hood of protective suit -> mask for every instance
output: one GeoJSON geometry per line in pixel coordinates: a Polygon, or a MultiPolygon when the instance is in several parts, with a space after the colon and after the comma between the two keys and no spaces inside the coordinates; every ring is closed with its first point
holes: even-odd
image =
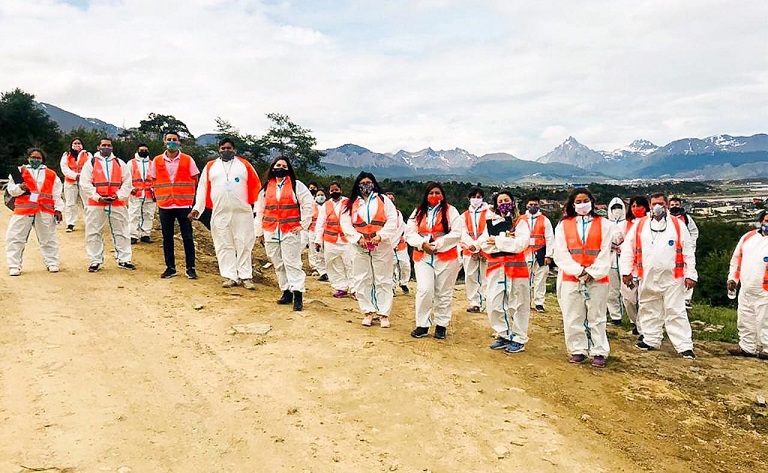
{"type": "Polygon", "coordinates": [[[626,207],[624,201],[618,197],[614,197],[610,202],[607,209],[608,214],[608,218],[612,221],[616,222],[626,220],[626,207]],[[621,205],[622,212],[622,216],[618,219],[614,218],[612,214],[612,207],[617,204],[621,205]]]}

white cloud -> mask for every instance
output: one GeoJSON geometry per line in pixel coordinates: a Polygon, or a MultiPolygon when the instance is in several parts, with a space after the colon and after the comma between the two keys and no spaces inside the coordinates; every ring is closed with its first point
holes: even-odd
{"type": "Polygon", "coordinates": [[[322,148],[353,142],[380,152],[408,149],[461,147],[477,154],[500,151],[531,159],[545,154],[569,135],[594,148],[613,149],[643,137],[661,145],[680,137],[761,133],[768,118],[768,22],[768,2],[703,0],[694,4],[659,0],[599,2],[411,1],[373,2],[265,2],[238,0],[153,1],[149,0],[70,0],[5,0],[0,7],[0,91],[20,87],[46,101],[81,115],[97,117],[119,125],[135,126],[148,112],[169,113],[186,122],[195,135],[212,131],[215,116],[223,116],[244,131],[259,134],[266,128],[265,112],[284,112],[300,125],[312,129],[322,148]]]}

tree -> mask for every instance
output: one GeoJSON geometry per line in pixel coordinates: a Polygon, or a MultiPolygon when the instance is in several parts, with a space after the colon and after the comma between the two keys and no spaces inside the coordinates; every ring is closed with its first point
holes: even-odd
{"type": "Polygon", "coordinates": [[[217,116],[215,120],[217,125],[216,128],[216,136],[218,140],[225,138],[231,138],[235,143],[235,148],[241,156],[245,157],[253,162],[253,164],[258,164],[258,161],[263,161],[263,157],[269,154],[269,150],[263,147],[258,137],[250,134],[243,134],[227,120],[217,116]]]}
{"type": "Polygon", "coordinates": [[[300,172],[319,171],[325,169],[320,160],[324,154],[314,148],[317,142],[311,134],[311,130],[303,128],[292,122],[287,115],[275,113],[268,113],[267,117],[273,122],[268,131],[259,141],[263,149],[289,157],[294,167],[300,172]]]}
{"type": "Polygon", "coordinates": [[[164,134],[168,132],[177,132],[182,140],[194,140],[194,137],[188,129],[185,123],[171,115],[166,115],[153,113],[149,113],[146,120],[141,120],[138,130],[140,132],[151,134],[158,139],[162,139],[164,134]]]}
{"type": "Polygon", "coordinates": [[[38,147],[44,150],[48,156],[47,164],[54,169],[58,169],[58,160],[54,156],[61,148],[58,125],[49,118],[45,111],[38,106],[34,100],[34,96],[17,88],[10,92],[3,93],[0,97],[0,176],[7,176],[11,168],[25,162],[25,151],[31,147],[38,147]]]}

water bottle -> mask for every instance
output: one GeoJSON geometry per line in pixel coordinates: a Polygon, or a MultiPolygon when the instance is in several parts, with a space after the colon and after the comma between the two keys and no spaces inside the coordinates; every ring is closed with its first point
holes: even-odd
{"type": "Polygon", "coordinates": [[[737,290],[735,289],[729,289],[727,293],[727,297],[732,300],[736,299],[737,295],[737,290]]]}

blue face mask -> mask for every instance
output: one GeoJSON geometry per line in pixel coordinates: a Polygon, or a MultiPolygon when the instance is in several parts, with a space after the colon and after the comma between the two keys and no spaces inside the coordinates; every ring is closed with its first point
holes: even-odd
{"type": "Polygon", "coordinates": [[[175,141],[168,141],[167,143],[166,141],[166,146],[167,150],[172,151],[176,151],[180,149],[180,143],[175,141]]]}
{"type": "Polygon", "coordinates": [[[533,215],[539,212],[540,208],[537,206],[533,205],[528,207],[528,212],[532,215],[533,215]]]}
{"type": "Polygon", "coordinates": [[[764,223],[760,225],[760,231],[764,236],[768,236],[768,224],[764,223]]]}
{"type": "Polygon", "coordinates": [[[42,164],[42,160],[36,159],[29,159],[28,163],[30,168],[34,169],[38,169],[42,164]]]}

